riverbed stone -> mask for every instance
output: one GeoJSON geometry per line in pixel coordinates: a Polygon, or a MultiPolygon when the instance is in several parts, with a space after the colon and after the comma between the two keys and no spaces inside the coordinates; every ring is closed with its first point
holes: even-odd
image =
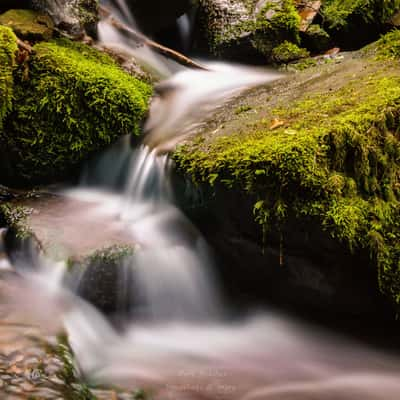
{"type": "MultiPolygon", "coordinates": [[[[381,312],[382,308],[390,313],[392,309],[385,299],[398,307],[400,303],[399,267],[400,259],[399,125],[400,71],[398,67],[400,32],[396,30],[359,52],[342,54],[335,62],[330,61],[293,74],[269,86],[256,89],[225,106],[212,117],[199,135],[177,149],[174,156],[178,170],[198,187],[200,192],[196,219],[209,240],[221,254],[222,273],[228,285],[249,296],[265,295],[288,303],[347,313],[381,312]],[[241,105],[246,105],[247,112],[235,112],[241,105]]],[[[196,207],[187,210],[196,215],[196,207]]]]}

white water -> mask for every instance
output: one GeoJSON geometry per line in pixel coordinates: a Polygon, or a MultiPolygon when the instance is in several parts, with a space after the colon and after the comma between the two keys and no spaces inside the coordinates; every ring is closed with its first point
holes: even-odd
{"type": "Polygon", "coordinates": [[[118,331],[97,311],[63,285],[64,265],[44,262],[36,272],[22,271],[22,277],[9,280],[2,293],[12,311],[13,316],[27,322],[38,323],[50,332],[66,329],[82,372],[93,382],[132,388],[145,387],[156,399],[191,400],[197,399],[256,400],[398,400],[400,396],[400,363],[398,359],[304,325],[268,311],[234,322],[227,322],[213,272],[212,260],[204,240],[196,229],[174,205],[170,177],[170,162],[167,157],[158,155],[158,145],[168,146],[186,135],[204,121],[210,111],[225,102],[240,90],[276,78],[275,74],[217,65],[213,72],[184,71],[159,87],[161,94],[146,127],[148,131],[147,142],[157,148],[141,147],[132,154],[126,141],[119,144],[86,170],[81,187],[68,191],[65,195],[98,204],[97,215],[110,215],[123,224],[138,246],[138,252],[122,261],[121,272],[126,279],[120,290],[122,298],[132,296],[134,305],[130,315],[126,316],[124,331],[118,331]]]}

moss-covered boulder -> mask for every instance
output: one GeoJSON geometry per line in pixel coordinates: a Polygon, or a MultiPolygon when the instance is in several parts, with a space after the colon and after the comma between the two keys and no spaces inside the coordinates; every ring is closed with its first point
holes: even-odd
{"type": "Polygon", "coordinates": [[[0,179],[10,185],[42,183],[64,177],[89,156],[110,144],[120,136],[126,134],[138,135],[140,123],[146,113],[151,90],[149,85],[127,74],[108,56],[85,45],[64,39],[38,43],[33,49],[32,55],[14,70],[12,82],[10,73],[15,63],[10,55],[16,50],[15,37],[10,33],[9,28],[0,27],[0,33],[4,39],[0,44],[0,48],[9,58],[7,70],[3,77],[6,93],[13,94],[7,97],[3,109],[8,112],[0,132],[1,169],[0,179]]]}
{"type": "Polygon", "coordinates": [[[326,51],[331,47],[337,47],[353,50],[376,40],[395,23],[397,13],[400,12],[400,0],[379,1],[359,0],[355,1],[329,0],[323,2],[310,0],[305,1],[287,0],[198,0],[199,15],[196,41],[199,48],[205,47],[216,56],[237,59],[244,62],[276,62],[285,63],[286,57],[281,61],[275,54],[281,50],[282,43],[290,43],[285,49],[286,55],[291,49],[289,59],[293,60],[302,55],[296,47],[305,48],[314,54],[326,51]]]}
{"type": "Polygon", "coordinates": [[[325,0],[321,9],[321,19],[324,27],[335,40],[335,44],[347,49],[352,48],[357,48],[370,42],[376,39],[378,35],[384,31],[391,23],[392,18],[400,11],[400,1],[398,0],[332,0],[325,0]]]}
{"type": "Polygon", "coordinates": [[[295,44],[299,44],[299,32],[300,18],[292,0],[276,0],[272,1],[240,0],[235,1],[217,0],[199,0],[199,11],[200,31],[198,36],[206,38],[209,50],[216,56],[245,60],[245,57],[261,56],[266,60],[270,59],[273,50],[286,40],[295,44]]]}
{"type": "Polygon", "coordinates": [[[395,31],[361,52],[346,54],[342,62],[317,66],[288,77],[268,88],[257,89],[238,101],[252,112],[236,113],[237,102],[226,107],[215,115],[202,135],[192,140],[175,153],[176,166],[206,193],[207,210],[216,209],[215,222],[208,232],[211,238],[223,248],[231,261],[227,271],[234,274],[235,257],[248,250],[250,254],[238,267],[250,283],[257,284],[261,292],[278,291],[280,295],[300,303],[309,300],[315,306],[341,305],[343,310],[357,311],[377,296],[377,287],[399,307],[400,303],[400,82],[399,56],[400,31],[395,31]],[[252,268],[247,268],[249,256],[253,258],[252,268]],[[265,277],[279,275],[279,281],[265,277]]]}
{"type": "Polygon", "coordinates": [[[0,25],[11,27],[19,38],[31,41],[50,40],[53,34],[54,24],[50,17],[46,14],[40,13],[30,10],[10,10],[0,15],[0,25]]]}

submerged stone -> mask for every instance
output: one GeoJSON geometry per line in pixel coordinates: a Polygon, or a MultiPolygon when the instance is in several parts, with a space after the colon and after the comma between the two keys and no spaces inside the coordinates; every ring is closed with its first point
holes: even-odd
{"type": "Polygon", "coordinates": [[[203,226],[213,244],[221,250],[227,263],[224,272],[231,277],[232,285],[245,275],[249,293],[274,294],[282,299],[293,303],[357,313],[372,310],[383,300],[378,294],[378,287],[395,305],[400,306],[400,143],[399,138],[400,70],[398,66],[398,46],[400,39],[398,30],[361,52],[345,54],[340,60],[316,66],[288,77],[271,86],[257,89],[226,106],[215,114],[199,138],[194,138],[177,150],[174,156],[178,169],[200,187],[203,194],[202,204],[217,222],[203,226]],[[236,113],[239,102],[252,108],[252,113],[236,113]],[[249,258],[254,266],[247,271],[249,258]]]}
{"type": "Polygon", "coordinates": [[[50,40],[53,34],[54,23],[48,15],[29,10],[10,10],[0,16],[0,24],[12,28],[13,30],[19,38],[31,41],[50,40]]]}

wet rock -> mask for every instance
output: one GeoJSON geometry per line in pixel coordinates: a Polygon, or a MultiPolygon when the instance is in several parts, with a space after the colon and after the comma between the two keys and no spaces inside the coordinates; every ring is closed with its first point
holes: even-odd
{"type": "Polygon", "coordinates": [[[398,67],[400,34],[396,31],[382,38],[379,42],[357,53],[342,54],[340,58],[288,76],[272,85],[256,89],[219,110],[202,129],[201,137],[189,141],[176,152],[174,157],[178,169],[200,187],[196,221],[205,235],[221,255],[222,274],[235,297],[257,295],[300,306],[346,313],[391,313],[393,309],[386,299],[398,304],[400,289],[399,263],[400,219],[399,165],[397,159],[400,150],[397,131],[400,111],[396,101],[399,95],[400,71],[398,67]],[[246,104],[253,112],[236,113],[239,104],[246,104]]]}
{"type": "Polygon", "coordinates": [[[116,246],[135,246],[136,242],[133,237],[128,234],[123,223],[116,216],[105,213],[100,204],[93,201],[86,201],[75,199],[71,197],[46,193],[37,193],[33,196],[28,196],[2,206],[0,210],[7,224],[11,228],[8,237],[13,235],[19,238],[32,238],[39,245],[40,251],[44,252],[47,256],[56,261],[65,260],[69,258],[79,260],[86,258],[98,250],[108,247],[112,244],[116,246]],[[75,227],[79,226],[78,233],[75,227]]]}
{"type": "Polygon", "coordinates": [[[391,0],[384,2],[380,0],[374,0],[366,2],[367,3],[355,1],[345,3],[340,0],[330,0],[324,2],[320,12],[322,26],[325,31],[327,31],[333,40],[335,45],[345,49],[349,49],[354,50],[373,41],[378,39],[380,35],[386,31],[391,19],[400,11],[400,5],[397,0],[391,0]]]}
{"type": "Polygon", "coordinates": [[[257,57],[265,60],[269,59],[274,48],[286,40],[299,45],[299,38],[298,34],[300,22],[299,15],[291,0],[258,1],[208,0],[199,0],[199,31],[196,36],[201,48],[201,38],[206,38],[208,49],[215,55],[226,58],[238,59],[244,61],[251,57],[257,57]]]}
{"type": "Polygon", "coordinates": [[[109,312],[115,311],[119,306],[128,308],[129,304],[122,304],[119,300],[119,295],[128,278],[123,269],[125,259],[131,256],[139,246],[135,238],[129,234],[123,222],[115,215],[111,215],[104,211],[104,206],[93,201],[85,201],[66,196],[39,193],[27,198],[21,198],[0,208],[0,217],[2,212],[5,221],[10,228],[6,238],[6,247],[8,255],[14,265],[20,268],[36,268],[39,264],[39,255],[43,254],[52,261],[67,261],[69,274],[65,278],[65,284],[95,306],[104,311],[109,312]]]}
{"type": "Polygon", "coordinates": [[[10,27],[20,39],[24,39],[30,41],[50,40],[53,34],[53,30],[54,24],[50,17],[46,14],[41,13],[29,10],[10,10],[0,16],[0,24],[10,27]]]}
{"type": "Polygon", "coordinates": [[[76,290],[80,296],[104,312],[110,313],[128,309],[131,305],[127,299],[122,302],[125,291],[131,288],[130,282],[132,278],[128,269],[124,270],[124,265],[129,261],[135,250],[135,246],[118,246],[114,245],[94,252],[89,256],[84,259],[77,261],[70,261],[70,270],[73,276],[79,276],[79,284],[76,290]]]}
{"type": "Polygon", "coordinates": [[[58,29],[69,35],[76,37],[80,37],[86,33],[95,37],[98,18],[98,2],[95,0],[2,0],[0,7],[0,11],[6,11],[10,9],[25,9],[36,10],[45,13],[51,17],[58,29]]]}
{"type": "Polygon", "coordinates": [[[94,37],[96,33],[96,27],[98,20],[98,2],[95,0],[32,0],[32,4],[33,8],[43,11],[49,14],[52,18],[57,27],[75,37],[83,36],[86,33],[94,37]]]}

